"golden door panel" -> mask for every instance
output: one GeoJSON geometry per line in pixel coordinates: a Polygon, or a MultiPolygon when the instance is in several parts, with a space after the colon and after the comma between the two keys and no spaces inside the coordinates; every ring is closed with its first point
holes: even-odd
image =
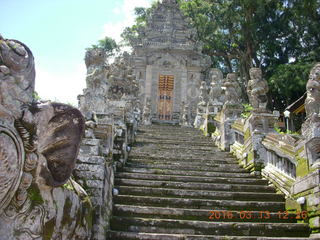
{"type": "Polygon", "coordinates": [[[158,114],[159,120],[171,120],[172,118],[173,104],[173,98],[174,80],[174,76],[172,75],[160,75],[159,79],[158,100],[158,114]]]}

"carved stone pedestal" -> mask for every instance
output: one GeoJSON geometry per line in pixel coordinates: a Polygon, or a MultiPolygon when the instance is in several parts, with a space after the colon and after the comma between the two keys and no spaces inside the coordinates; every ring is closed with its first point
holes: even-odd
{"type": "Polygon", "coordinates": [[[220,119],[221,123],[220,121],[219,131],[221,135],[220,138],[220,142],[219,146],[222,150],[226,150],[226,151],[230,150],[230,145],[232,145],[233,144],[235,140],[233,132],[231,128],[231,126],[234,122],[240,115],[242,111],[242,105],[238,104],[225,104],[221,112],[220,119]]]}
{"type": "Polygon", "coordinates": [[[261,174],[261,169],[265,166],[265,162],[267,158],[267,152],[262,143],[263,138],[269,133],[275,132],[274,125],[280,116],[278,112],[271,113],[264,110],[262,111],[253,111],[245,123],[244,132],[245,132],[244,137],[244,143],[248,151],[247,156],[246,166],[245,167],[253,173],[259,175],[261,174]]]}

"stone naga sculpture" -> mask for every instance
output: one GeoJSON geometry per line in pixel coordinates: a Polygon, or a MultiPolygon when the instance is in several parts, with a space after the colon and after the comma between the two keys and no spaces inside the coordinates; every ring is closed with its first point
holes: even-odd
{"type": "MultiPolygon", "coordinates": [[[[0,34],[0,183],[0,240],[27,239],[42,239],[44,232],[48,231],[48,222],[50,222],[50,234],[57,237],[64,232],[66,236],[58,239],[87,239],[88,227],[87,223],[75,224],[71,227],[60,225],[57,215],[64,214],[64,209],[58,209],[55,201],[59,194],[65,194],[64,198],[60,196],[60,202],[66,202],[66,196],[72,197],[72,194],[59,189],[55,191],[54,189],[65,184],[68,180],[75,166],[76,158],[84,128],[84,120],[81,113],[76,109],[68,105],[55,103],[38,104],[33,99],[35,80],[34,58],[28,47],[18,41],[4,39],[0,34]],[[80,237],[73,233],[76,229],[84,236],[80,237]]],[[[79,201],[74,208],[76,214],[80,208],[79,201]]],[[[70,214],[70,219],[75,216],[70,214]]]]}
{"type": "Polygon", "coordinates": [[[249,80],[247,88],[247,92],[249,97],[249,100],[254,110],[260,109],[261,110],[266,110],[267,100],[268,100],[267,95],[266,95],[269,89],[267,82],[263,79],[262,74],[262,72],[260,68],[251,68],[249,72],[250,76],[250,80],[249,80]]]}
{"type": "Polygon", "coordinates": [[[306,90],[307,88],[307,97],[305,101],[305,106],[307,118],[313,121],[320,121],[320,69],[320,63],[317,63],[312,69],[310,72],[309,79],[307,83],[306,90]]]}

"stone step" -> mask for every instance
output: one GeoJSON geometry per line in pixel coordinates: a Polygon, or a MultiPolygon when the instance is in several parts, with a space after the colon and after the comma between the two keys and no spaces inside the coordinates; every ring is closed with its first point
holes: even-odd
{"type": "Polygon", "coordinates": [[[285,202],[272,202],[250,201],[222,200],[204,199],[197,199],[166,197],[162,197],[127,195],[118,195],[114,198],[116,204],[126,204],[140,206],[147,206],[180,208],[203,209],[218,209],[227,210],[250,211],[267,211],[272,212],[283,211],[285,208],[285,202]]]}
{"type": "Polygon", "coordinates": [[[178,164],[180,163],[174,164],[175,163],[167,164],[162,164],[144,163],[146,164],[129,161],[131,162],[127,162],[126,166],[129,167],[137,168],[150,169],[156,169],[167,170],[165,169],[174,170],[199,171],[210,172],[214,172],[235,173],[250,173],[245,169],[238,167],[240,166],[228,165],[228,166],[216,164],[211,166],[204,166],[192,165],[178,164]]]}
{"type": "Polygon", "coordinates": [[[199,134],[200,132],[200,130],[193,128],[181,128],[180,126],[174,127],[154,127],[153,126],[151,127],[147,126],[149,127],[140,127],[138,130],[139,133],[155,132],[163,134],[164,133],[176,132],[179,133],[195,133],[199,134]]]}
{"type": "Polygon", "coordinates": [[[114,186],[119,190],[120,194],[124,195],[147,196],[173,197],[178,198],[178,197],[182,198],[197,199],[205,199],[226,200],[249,201],[256,201],[277,202],[281,202],[285,200],[283,196],[279,194],[273,193],[244,192],[239,192],[217,191],[198,190],[194,190],[174,188],[158,188],[135,186],[114,186]]]}
{"type": "Polygon", "coordinates": [[[198,162],[205,161],[224,161],[232,163],[236,162],[235,158],[228,154],[222,154],[218,152],[213,154],[208,155],[208,154],[204,155],[200,155],[195,158],[190,158],[190,155],[182,156],[174,155],[176,156],[164,154],[155,156],[154,153],[138,151],[134,149],[134,150],[130,152],[130,154],[129,158],[132,159],[138,159],[157,160],[161,160],[182,161],[200,161],[198,162]]]}
{"type": "Polygon", "coordinates": [[[252,192],[275,193],[274,188],[270,186],[260,185],[253,185],[235,184],[231,184],[227,182],[221,183],[213,183],[193,182],[169,181],[147,180],[119,178],[115,178],[115,185],[126,186],[134,186],[158,188],[163,188],[184,189],[202,191],[202,190],[219,191],[243,192],[252,192]]]}
{"type": "Polygon", "coordinates": [[[139,143],[148,143],[173,144],[187,145],[198,146],[209,146],[214,147],[213,142],[208,139],[202,139],[202,138],[198,141],[184,140],[185,141],[177,140],[168,140],[164,138],[154,137],[156,136],[144,137],[140,136],[136,138],[136,142],[139,143]]]}
{"type": "Polygon", "coordinates": [[[170,175],[149,174],[135,173],[123,172],[119,172],[115,175],[117,179],[124,178],[124,179],[128,179],[128,181],[141,180],[164,181],[188,182],[193,183],[208,183],[213,184],[211,183],[230,184],[234,184],[257,185],[264,185],[268,184],[268,181],[264,179],[259,179],[252,177],[254,176],[248,175],[252,178],[240,178],[236,176],[231,178],[232,177],[214,177],[192,176],[170,175]]]}
{"type": "Polygon", "coordinates": [[[253,236],[220,236],[206,235],[202,235],[168,234],[145,233],[130,232],[110,231],[108,234],[108,239],[112,240],[115,239],[120,240],[118,239],[135,240],[309,240],[309,238],[298,238],[292,237],[294,238],[287,237],[283,238],[281,237],[273,238],[253,236]]]}
{"type": "Polygon", "coordinates": [[[212,142],[207,142],[206,144],[197,142],[198,141],[171,141],[165,140],[151,139],[153,140],[143,139],[144,140],[137,138],[135,147],[144,146],[156,146],[162,149],[183,148],[181,149],[189,148],[198,149],[206,151],[211,151],[215,150],[217,152],[218,150],[213,144],[212,142]]]}
{"type": "Polygon", "coordinates": [[[141,168],[127,167],[123,167],[122,170],[123,172],[136,173],[160,174],[163,175],[172,175],[193,176],[200,176],[205,177],[203,176],[210,177],[237,177],[250,178],[254,178],[254,176],[246,172],[236,173],[238,172],[217,172],[219,171],[214,172],[214,171],[210,172],[206,171],[193,171],[177,170],[167,169],[147,168],[141,168]]]}
{"type": "Polygon", "coordinates": [[[239,169],[239,166],[236,161],[233,160],[235,159],[229,160],[202,160],[192,159],[188,160],[180,159],[170,159],[146,158],[130,157],[128,162],[147,164],[149,163],[160,164],[187,165],[191,165],[210,166],[217,165],[222,166],[220,165],[238,167],[239,169]]]}
{"type": "Polygon", "coordinates": [[[113,230],[129,231],[134,232],[160,233],[175,234],[207,235],[219,235],[226,236],[230,235],[235,236],[256,236],[279,237],[305,237],[309,236],[309,229],[307,224],[295,223],[253,223],[247,222],[243,223],[237,222],[215,222],[193,221],[184,220],[166,219],[133,218],[123,217],[112,217],[111,224],[113,230]]]}
{"type": "Polygon", "coordinates": [[[173,157],[178,159],[189,158],[190,158],[191,155],[194,159],[209,159],[207,160],[214,159],[220,159],[225,155],[221,155],[217,152],[213,151],[212,152],[206,151],[200,151],[192,149],[183,149],[175,148],[168,150],[164,151],[157,148],[143,149],[134,149],[134,147],[130,153],[131,156],[140,156],[144,155],[147,157],[168,157],[166,158],[173,157]]]}
{"type": "Polygon", "coordinates": [[[219,151],[215,148],[214,148],[211,146],[190,145],[186,144],[182,145],[183,144],[175,144],[158,142],[158,143],[141,142],[137,142],[134,148],[132,149],[139,149],[139,145],[141,147],[142,145],[147,148],[152,148],[163,151],[164,150],[173,150],[171,149],[178,150],[194,150],[204,152],[217,152],[219,151]]]}
{"type": "Polygon", "coordinates": [[[296,214],[288,214],[288,219],[283,219],[281,213],[264,211],[253,211],[249,212],[243,211],[236,211],[216,210],[192,209],[176,208],[143,206],[139,206],[125,205],[115,204],[113,208],[113,212],[115,216],[130,217],[148,218],[159,219],[176,219],[187,220],[206,221],[219,222],[223,221],[230,222],[269,222],[292,223],[296,223],[296,214]]]}
{"type": "Polygon", "coordinates": [[[205,163],[227,164],[234,164],[238,165],[238,164],[234,157],[230,157],[229,155],[224,156],[222,155],[215,156],[215,158],[208,159],[206,158],[196,158],[198,159],[190,158],[186,158],[166,157],[158,156],[160,157],[154,157],[136,154],[135,155],[131,154],[130,153],[129,159],[133,161],[150,162],[160,161],[163,162],[196,162],[200,164],[205,163]]]}

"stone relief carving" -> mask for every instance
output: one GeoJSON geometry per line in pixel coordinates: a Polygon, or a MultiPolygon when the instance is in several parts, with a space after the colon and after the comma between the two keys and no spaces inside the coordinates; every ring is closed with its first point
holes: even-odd
{"type": "Polygon", "coordinates": [[[263,78],[261,69],[257,68],[251,68],[249,72],[250,76],[250,80],[249,80],[247,88],[247,92],[249,97],[249,100],[254,110],[258,110],[257,109],[265,111],[266,110],[267,100],[268,100],[267,95],[266,95],[269,89],[267,82],[263,78]]]}
{"type": "Polygon", "coordinates": [[[307,88],[307,97],[305,102],[305,106],[307,117],[308,119],[312,119],[314,121],[320,121],[320,115],[319,117],[320,111],[320,63],[317,63],[312,69],[310,73],[306,88],[307,88]]]}
{"type": "Polygon", "coordinates": [[[29,48],[19,41],[5,39],[0,35],[0,179],[1,183],[0,192],[0,240],[27,239],[43,239],[45,232],[50,231],[51,236],[61,236],[53,239],[88,239],[90,232],[89,223],[80,217],[82,221],[71,226],[63,226],[57,217],[68,213],[70,220],[78,218],[78,213],[84,213],[91,208],[84,205],[74,192],[68,191],[62,188],[56,188],[67,182],[75,165],[76,158],[84,128],[84,119],[78,110],[67,105],[55,103],[46,103],[40,104],[33,101],[33,97],[35,81],[34,58],[29,48]],[[67,212],[63,209],[64,204],[58,206],[63,208],[58,210],[52,191],[57,191],[61,193],[61,200],[65,203],[70,200],[69,205],[74,209],[74,213],[67,212]],[[84,234],[75,237],[75,228],[84,234]]]}

